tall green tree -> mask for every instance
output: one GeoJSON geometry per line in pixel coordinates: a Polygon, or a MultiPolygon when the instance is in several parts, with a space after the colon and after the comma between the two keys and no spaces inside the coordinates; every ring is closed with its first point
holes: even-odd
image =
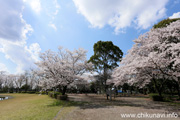
{"type": "Polygon", "coordinates": [[[104,87],[104,90],[106,90],[106,82],[107,80],[110,76],[111,71],[115,68],[118,67],[118,62],[120,62],[123,55],[123,53],[119,47],[114,45],[111,41],[98,41],[98,42],[94,44],[93,49],[94,47],[94,55],[92,55],[89,61],[90,62],[92,62],[94,66],[94,70],[99,73],[100,79],[101,79],[101,83],[104,87]]]}
{"type": "Polygon", "coordinates": [[[159,22],[152,27],[156,29],[157,28],[163,28],[169,26],[167,25],[171,25],[169,24],[178,20],[180,20],[180,18],[176,18],[172,19],[166,18],[168,19],[165,19],[159,22]]]}

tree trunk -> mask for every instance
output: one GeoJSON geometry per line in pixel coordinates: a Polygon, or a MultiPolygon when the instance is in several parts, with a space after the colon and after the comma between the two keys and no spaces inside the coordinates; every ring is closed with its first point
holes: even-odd
{"type": "Polygon", "coordinates": [[[170,90],[171,96],[173,96],[173,91],[171,87],[170,90]]]}
{"type": "Polygon", "coordinates": [[[159,85],[158,87],[156,80],[154,78],[152,79],[155,85],[155,87],[160,97],[162,97],[162,91],[160,87],[159,85]]]}
{"type": "Polygon", "coordinates": [[[60,92],[61,94],[62,91],[61,87],[62,86],[58,85],[58,92],[60,92]]]}
{"type": "Polygon", "coordinates": [[[105,93],[107,89],[106,83],[106,79],[104,79],[104,89],[105,93]]]}
{"type": "Polygon", "coordinates": [[[67,86],[63,86],[62,96],[63,95],[65,95],[67,88],[67,86]]]}
{"type": "Polygon", "coordinates": [[[180,99],[180,77],[178,77],[178,91],[179,101],[180,99]]]}
{"type": "Polygon", "coordinates": [[[146,95],[147,95],[146,88],[143,88],[143,94],[146,95]]]}
{"type": "Polygon", "coordinates": [[[179,98],[178,99],[180,100],[180,88],[179,84],[176,88],[178,92],[178,96],[179,98]]]}
{"type": "Polygon", "coordinates": [[[159,90],[158,89],[159,96],[162,97],[162,92],[159,90]]]}
{"type": "Polygon", "coordinates": [[[179,98],[178,98],[180,101],[180,89],[178,89],[178,94],[179,98]]]}

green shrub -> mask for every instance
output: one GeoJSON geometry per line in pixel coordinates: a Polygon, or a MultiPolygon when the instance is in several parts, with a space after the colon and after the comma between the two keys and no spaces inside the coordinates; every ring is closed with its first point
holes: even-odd
{"type": "Polygon", "coordinates": [[[161,101],[168,102],[172,101],[172,97],[173,96],[164,94],[161,96],[158,95],[160,94],[149,94],[150,98],[154,101],[161,101]]]}
{"type": "Polygon", "coordinates": [[[54,94],[54,98],[56,98],[57,100],[57,95],[63,95],[59,92],[54,92],[53,96],[54,94]]]}
{"type": "Polygon", "coordinates": [[[57,95],[57,99],[60,100],[67,100],[68,96],[66,95],[57,95]]]}
{"type": "Polygon", "coordinates": [[[33,91],[28,91],[25,93],[34,94],[37,92],[33,91]]]}
{"type": "Polygon", "coordinates": [[[48,94],[49,97],[52,97],[53,95],[53,91],[49,91],[48,94]]]}
{"type": "Polygon", "coordinates": [[[171,102],[172,100],[172,96],[170,95],[164,95],[163,97],[163,101],[167,102],[171,102]]]}
{"type": "Polygon", "coordinates": [[[42,91],[39,93],[45,95],[46,93],[46,91],[42,91]]]}
{"type": "Polygon", "coordinates": [[[157,94],[149,94],[150,98],[154,101],[163,101],[163,97],[162,97],[157,94]]]}
{"type": "Polygon", "coordinates": [[[155,96],[152,96],[153,101],[163,101],[163,97],[158,95],[153,95],[155,96]]]}
{"type": "Polygon", "coordinates": [[[57,95],[62,95],[60,94],[62,93],[58,92],[49,91],[48,94],[50,97],[55,98],[57,99],[57,95]]]}
{"type": "Polygon", "coordinates": [[[54,101],[51,105],[52,106],[57,106],[64,105],[63,101],[58,100],[54,101]]]}

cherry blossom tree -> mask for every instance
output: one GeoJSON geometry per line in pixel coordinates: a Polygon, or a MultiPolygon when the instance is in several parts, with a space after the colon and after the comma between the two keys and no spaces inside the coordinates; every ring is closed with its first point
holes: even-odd
{"type": "Polygon", "coordinates": [[[17,90],[17,92],[21,92],[21,88],[24,84],[25,80],[25,76],[22,74],[20,75],[16,75],[16,78],[14,82],[15,82],[15,86],[17,90]]]}
{"type": "Polygon", "coordinates": [[[3,92],[13,92],[15,87],[15,86],[14,82],[16,78],[15,75],[11,74],[3,74],[3,76],[1,77],[3,81],[2,88],[3,88],[3,92]]]}
{"type": "Polygon", "coordinates": [[[138,39],[134,40],[135,44],[133,46],[128,52],[128,53],[123,59],[119,68],[118,68],[114,71],[113,76],[112,82],[113,82],[117,85],[122,84],[126,82],[130,84],[136,84],[141,87],[142,87],[151,82],[153,82],[157,91],[161,97],[162,95],[162,90],[167,80],[174,80],[178,82],[180,87],[180,20],[177,21],[172,23],[166,27],[160,28],[152,29],[148,32],[140,36],[139,37],[138,39]]]}
{"type": "Polygon", "coordinates": [[[2,90],[5,79],[5,71],[0,71],[0,90],[2,90]]]}
{"type": "Polygon", "coordinates": [[[18,74],[9,74],[9,73],[4,71],[0,71],[0,91],[5,92],[14,92],[15,89],[16,91],[17,92],[21,92],[22,87],[25,91],[30,90],[35,90],[38,86],[39,76],[36,75],[38,74],[35,74],[34,70],[31,69],[30,71],[25,71],[24,73],[18,74]]]}
{"type": "Polygon", "coordinates": [[[61,47],[59,47],[58,52],[54,52],[50,50],[40,54],[41,61],[40,61],[37,63],[36,63],[39,68],[38,74],[41,76],[40,85],[46,89],[53,88],[59,88],[59,90],[62,90],[62,94],[64,95],[68,86],[71,84],[72,85],[76,80],[80,80],[82,79],[81,75],[87,71],[87,70],[92,68],[92,64],[91,63],[87,63],[86,58],[86,51],[85,50],[80,48],[77,50],[71,51],[67,49],[65,50],[61,47]]]}

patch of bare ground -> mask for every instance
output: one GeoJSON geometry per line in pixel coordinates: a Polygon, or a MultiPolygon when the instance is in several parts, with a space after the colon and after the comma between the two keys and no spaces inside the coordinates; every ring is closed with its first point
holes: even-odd
{"type": "Polygon", "coordinates": [[[117,97],[112,99],[112,101],[108,100],[106,100],[106,96],[102,95],[90,94],[69,94],[69,100],[72,101],[78,101],[85,102],[85,103],[78,106],[72,111],[67,114],[66,115],[63,119],[64,120],[122,120],[135,120],[141,118],[141,120],[148,120],[152,119],[156,120],[179,120],[180,118],[175,118],[171,117],[167,118],[168,117],[159,118],[155,118],[159,116],[151,118],[153,114],[165,114],[165,115],[169,114],[174,113],[180,116],[180,106],[178,105],[172,105],[162,102],[155,102],[144,96],[124,97],[117,97]],[[136,117],[126,118],[128,117],[124,118],[123,119],[122,114],[132,114],[136,115],[136,117]]]}

